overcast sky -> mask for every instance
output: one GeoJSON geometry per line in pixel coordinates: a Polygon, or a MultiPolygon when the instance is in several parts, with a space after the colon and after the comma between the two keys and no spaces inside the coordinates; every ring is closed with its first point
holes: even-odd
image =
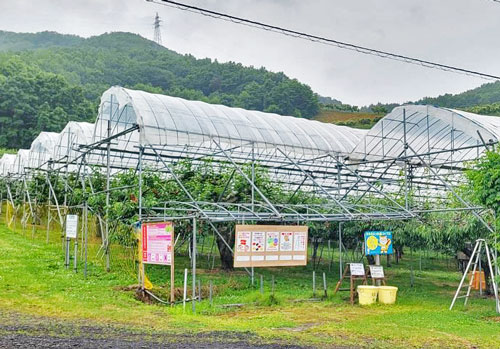
{"type": "MultiPolygon", "coordinates": [[[[75,34],[86,37],[113,31],[129,31],[153,39],[153,17],[157,11],[162,19],[162,37],[164,46],[181,53],[189,53],[199,58],[206,57],[215,58],[222,62],[233,61],[283,72],[290,76],[308,84],[319,94],[339,99],[345,103],[363,105],[379,102],[402,102],[445,93],[458,93],[478,86],[487,81],[476,78],[424,68],[365,55],[197,15],[142,0],[0,0],[0,30],[34,32],[46,30],[75,34]]],[[[491,0],[246,0],[177,0],[227,13],[325,37],[496,75],[500,75],[500,4],[491,0]]]]}

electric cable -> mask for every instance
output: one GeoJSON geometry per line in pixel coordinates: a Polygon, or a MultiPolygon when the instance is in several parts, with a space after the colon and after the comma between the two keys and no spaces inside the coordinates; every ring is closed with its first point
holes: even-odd
{"type": "MultiPolygon", "coordinates": [[[[477,77],[488,80],[500,80],[500,76],[495,75],[449,65],[443,64],[399,54],[358,45],[350,43],[297,31],[248,19],[243,18],[215,11],[170,0],[146,0],[146,1],[185,11],[199,14],[205,16],[251,27],[266,30],[284,35],[338,47],[339,48],[350,50],[365,54],[421,66],[428,68],[435,69],[477,77]]],[[[492,0],[496,2],[500,2],[500,0],[492,0]]]]}

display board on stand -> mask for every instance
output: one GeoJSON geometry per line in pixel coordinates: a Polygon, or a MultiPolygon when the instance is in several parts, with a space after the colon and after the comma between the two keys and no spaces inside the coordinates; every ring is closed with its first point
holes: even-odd
{"type": "Polygon", "coordinates": [[[65,243],[65,266],[68,270],[69,267],[71,255],[70,257],[70,249],[71,239],[74,239],[74,255],[73,259],[74,263],[74,267],[75,273],[77,270],[77,266],[78,244],[77,236],[78,232],[78,215],[70,214],[66,216],[65,229],[66,240],[65,243]]]}
{"type": "Polygon", "coordinates": [[[386,285],[386,283],[384,271],[383,266],[379,265],[369,265],[369,268],[368,273],[374,284],[377,282],[375,281],[381,281],[383,285],[386,285]]]}
{"type": "Polygon", "coordinates": [[[355,284],[357,280],[361,281],[363,285],[367,285],[367,281],[364,264],[362,263],[348,263],[345,268],[341,278],[337,283],[334,292],[335,295],[339,291],[350,291],[350,301],[353,305],[356,293],[355,284]],[[346,277],[349,277],[349,288],[341,288],[343,282],[346,277]]]}
{"type": "MultiPolygon", "coordinates": [[[[142,253],[142,264],[148,264],[167,265],[171,266],[171,271],[170,275],[171,281],[171,302],[175,301],[174,300],[174,228],[172,222],[162,222],[158,223],[143,223],[142,226],[141,247],[142,253]]],[[[144,270],[142,274],[143,282],[145,279],[144,270]]]]}
{"type": "Polygon", "coordinates": [[[304,226],[261,225],[236,225],[234,256],[234,267],[261,267],[284,266],[303,266],[307,265],[308,227],[304,226]]]}

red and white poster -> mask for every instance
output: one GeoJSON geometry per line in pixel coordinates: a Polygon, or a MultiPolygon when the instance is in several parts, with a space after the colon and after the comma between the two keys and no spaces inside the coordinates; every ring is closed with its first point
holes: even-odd
{"type": "Polygon", "coordinates": [[[252,252],[264,252],[265,246],[265,232],[253,232],[252,235],[252,252]]]}
{"type": "Polygon", "coordinates": [[[236,251],[239,252],[250,252],[251,248],[251,232],[238,232],[236,238],[236,251]]]}
{"type": "Polygon", "coordinates": [[[160,223],[144,223],[142,226],[142,257],[143,263],[150,264],[171,265],[172,261],[173,245],[173,237],[174,231],[172,222],[164,222],[160,223]]]}

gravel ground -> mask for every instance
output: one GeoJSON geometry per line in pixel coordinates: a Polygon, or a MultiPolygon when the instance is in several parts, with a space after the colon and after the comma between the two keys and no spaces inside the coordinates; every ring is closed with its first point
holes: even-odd
{"type": "Polygon", "coordinates": [[[147,332],[125,327],[111,326],[105,326],[76,321],[69,322],[57,319],[28,316],[14,313],[0,311],[0,348],[132,348],[263,348],[298,348],[300,347],[279,343],[262,343],[253,333],[217,332],[198,334],[179,335],[165,332],[147,332]]]}

